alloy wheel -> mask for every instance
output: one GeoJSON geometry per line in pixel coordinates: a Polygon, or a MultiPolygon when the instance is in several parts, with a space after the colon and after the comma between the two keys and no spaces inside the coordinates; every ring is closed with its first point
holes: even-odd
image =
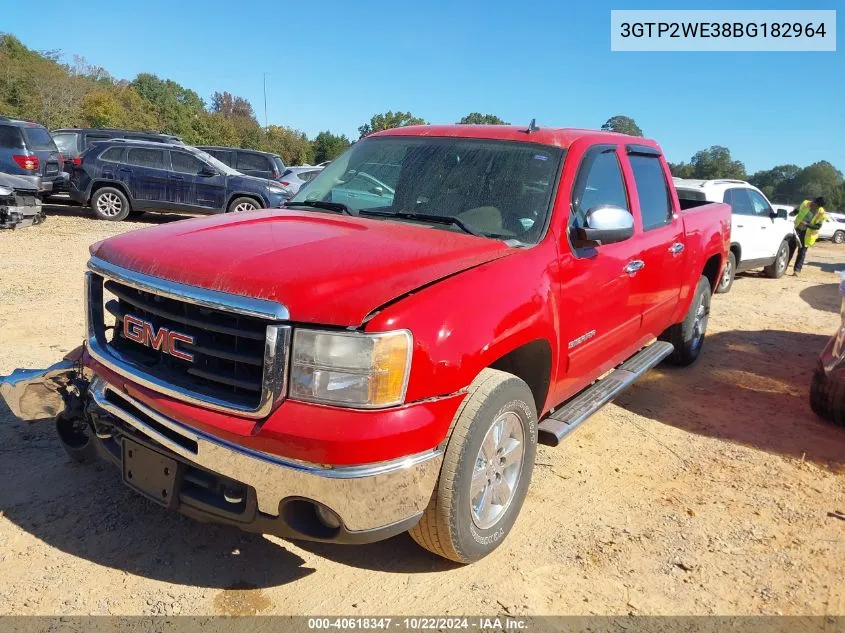
{"type": "Polygon", "coordinates": [[[116,194],[110,193],[104,193],[98,197],[96,203],[97,209],[101,214],[110,217],[118,216],[122,210],[122,201],[116,194]]]}
{"type": "Polygon", "coordinates": [[[517,413],[508,411],[504,413],[493,422],[486,434],[477,455],[471,481],[470,500],[472,519],[478,529],[487,529],[493,527],[504,515],[514,498],[521,474],[525,451],[525,442],[523,421],[517,413]]]}

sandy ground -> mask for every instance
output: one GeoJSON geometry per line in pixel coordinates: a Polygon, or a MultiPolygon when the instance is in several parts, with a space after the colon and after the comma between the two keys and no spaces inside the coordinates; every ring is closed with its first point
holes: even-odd
{"type": "MultiPolygon", "coordinates": [[[[715,298],[706,347],[698,364],[685,370],[658,369],[597,415],[559,449],[540,447],[533,485],[514,532],[494,554],[472,566],[458,567],[421,551],[406,534],[371,546],[350,547],[298,544],[197,523],[160,509],[126,490],[112,466],[75,466],[65,457],[48,423],[24,427],[0,404],[0,614],[512,614],[845,614],[845,522],[828,516],[828,511],[845,510],[845,431],[817,419],[808,407],[808,387],[817,355],[838,324],[837,270],[845,270],[845,247],[824,243],[812,249],[803,277],[769,280],[754,272],[739,276],[730,294],[715,298]]],[[[52,209],[46,224],[0,235],[0,374],[21,366],[47,366],[82,339],[82,273],[90,243],[117,233],[177,219],[145,216],[142,221],[113,224],[90,219],[84,211],[52,209]]]]}

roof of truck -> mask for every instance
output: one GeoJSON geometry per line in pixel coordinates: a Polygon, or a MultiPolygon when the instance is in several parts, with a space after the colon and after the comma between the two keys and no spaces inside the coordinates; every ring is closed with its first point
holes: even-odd
{"type": "Polygon", "coordinates": [[[554,146],[566,149],[575,141],[588,137],[598,142],[605,139],[609,142],[617,143],[621,140],[627,140],[633,143],[657,148],[656,142],[650,139],[631,136],[614,132],[572,128],[536,128],[529,132],[528,125],[494,125],[454,124],[452,125],[424,125],[395,128],[374,133],[370,136],[422,136],[445,137],[472,138],[529,142],[554,146]]]}

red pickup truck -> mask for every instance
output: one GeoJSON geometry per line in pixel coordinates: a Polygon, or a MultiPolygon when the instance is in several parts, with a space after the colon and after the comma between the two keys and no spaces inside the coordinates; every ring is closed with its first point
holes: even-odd
{"type": "Polygon", "coordinates": [[[126,484],[155,502],[196,518],[289,538],[351,543],[375,541],[406,531],[423,547],[457,562],[474,562],[498,546],[514,525],[530,484],[538,441],[554,445],[627,386],[663,359],[682,366],[694,362],[702,349],[713,289],[721,276],[729,246],[730,209],[722,203],[681,210],[665,158],[654,141],[612,133],[567,129],[541,129],[531,126],[420,126],[380,132],[359,141],[280,209],[183,221],[123,234],[93,245],[86,275],[87,332],[83,346],[45,370],[17,370],[0,382],[0,391],[14,413],[23,420],[54,418],[61,442],[73,459],[105,458],[117,465],[126,484]]]}

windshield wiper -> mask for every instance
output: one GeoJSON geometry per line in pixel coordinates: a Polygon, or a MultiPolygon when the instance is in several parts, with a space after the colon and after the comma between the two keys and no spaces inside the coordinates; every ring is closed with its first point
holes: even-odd
{"type": "Polygon", "coordinates": [[[340,212],[347,215],[355,215],[348,206],[342,203],[326,201],[306,200],[304,201],[297,201],[295,202],[289,201],[284,204],[285,208],[300,206],[327,210],[336,212],[340,212]]]}
{"type": "Polygon", "coordinates": [[[458,218],[450,216],[441,216],[429,214],[423,214],[404,212],[394,212],[366,209],[361,209],[358,215],[406,219],[411,220],[418,220],[435,224],[450,225],[456,226],[468,234],[476,236],[482,236],[484,235],[475,231],[458,218]]]}

